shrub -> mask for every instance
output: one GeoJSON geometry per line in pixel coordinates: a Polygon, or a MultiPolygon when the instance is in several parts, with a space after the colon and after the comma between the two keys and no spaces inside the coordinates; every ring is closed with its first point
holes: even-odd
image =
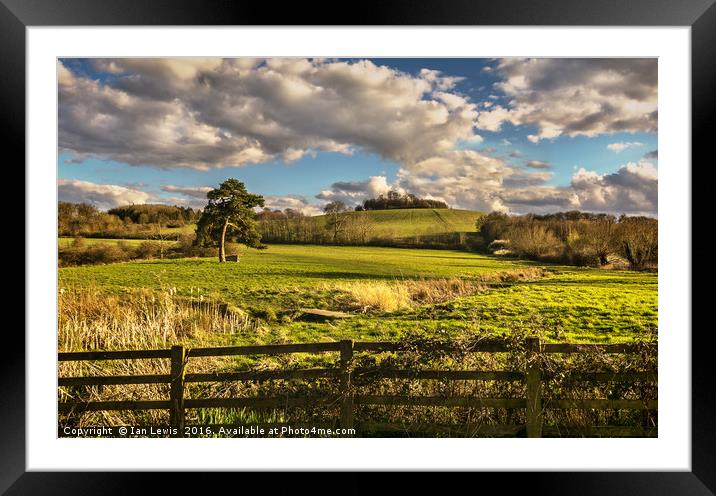
{"type": "Polygon", "coordinates": [[[217,252],[217,248],[197,246],[193,245],[194,239],[194,234],[183,234],[178,239],[177,243],[171,248],[172,256],[185,257],[209,257],[216,256],[217,252]]]}
{"type": "Polygon", "coordinates": [[[527,224],[514,227],[507,232],[506,236],[510,241],[510,246],[511,250],[520,256],[531,258],[558,257],[562,251],[563,246],[558,239],[546,226],[532,222],[528,222],[527,224]]]}
{"type": "Polygon", "coordinates": [[[162,246],[161,242],[157,241],[143,241],[136,249],[136,254],[137,258],[146,259],[157,258],[161,255],[162,251],[162,246]]]}
{"type": "Polygon", "coordinates": [[[136,256],[134,248],[130,245],[126,243],[119,243],[115,244],[101,243],[86,246],[80,243],[80,247],[76,247],[74,243],[68,248],[60,249],[58,253],[59,262],[59,266],[85,265],[94,264],[105,264],[131,260],[136,256]]]}

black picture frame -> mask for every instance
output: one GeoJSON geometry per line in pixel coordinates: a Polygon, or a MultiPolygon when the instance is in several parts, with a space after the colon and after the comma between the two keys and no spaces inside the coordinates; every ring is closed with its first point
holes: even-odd
{"type": "MultiPolygon", "coordinates": [[[[418,3],[398,0],[362,1],[355,4],[287,3],[235,1],[159,0],[0,0],[0,124],[6,148],[19,164],[25,158],[25,29],[30,26],[151,25],[424,25],[619,26],[691,26],[692,47],[692,162],[707,158],[712,142],[708,125],[716,116],[716,7],[713,0],[576,0],[540,1],[530,0],[470,1],[431,0],[418,3]]],[[[709,329],[692,333],[692,472],[526,473],[509,475],[511,483],[529,482],[532,492],[544,490],[554,494],[596,494],[716,494],[716,431],[713,414],[716,410],[710,372],[711,352],[708,346],[709,329]]],[[[15,339],[15,343],[4,342],[0,372],[0,491],[9,494],[116,494],[133,491],[141,474],[101,473],[25,472],[25,344],[21,333],[5,325],[5,339],[15,339]]],[[[341,484],[355,491],[369,490],[367,479],[352,474],[341,484]]],[[[480,474],[480,485],[494,478],[504,482],[505,474],[480,474]]],[[[189,477],[173,475],[163,489],[169,490],[170,482],[186,485],[189,477]]]]}

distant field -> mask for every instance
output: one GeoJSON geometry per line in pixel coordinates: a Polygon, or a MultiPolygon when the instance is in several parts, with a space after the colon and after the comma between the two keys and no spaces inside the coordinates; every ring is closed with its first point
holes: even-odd
{"type": "Polygon", "coordinates": [[[196,224],[192,223],[191,224],[187,224],[181,227],[167,228],[163,231],[165,235],[175,235],[190,234],[194,234],[195,230],[196,224]]]}
{"type": "MultiPolygon", "coordinates": [[[[371,231],[376,237],[387,236],[403,237],[430,234],[440,234],[454,232],[476,232],[476,220],[484,214],[467,210],[445,209],[397,209],[393,210],[376,210],[364,212],[374,221],[371,231]]],[[[357,215],[354,213],[349,213],[345,215],[357,215]]]]}
{"type": "Polygon", "coordinates": [[[461,251],[384,248],[274,245],[263,251],[245,251],[240,263],[219,264],[215,259],[186,259],[141,261],[106,265],[60,268],[59,287],[68,289],[90,287],[117,294],[140,288],[170,291],[180,297],[214,299],[228,303],[268,320],[260,333],[252,331],[236,336],[235,342],[239,344],[309,341],[328,339],[393,339],[417,330],[429,334],[459,334],[468,329],[481,333],[496,334],[533,330],[552,341],[616,342],[633,340],[657,328],[657,274],[649,273],[546,266],[551,275],[533,281],[499,285],[486,292],[442,303],[382,313],[369,313],[330,323],[314,323],[294,320],[297,310],[305,307],[335,309],[343,286],[362,282],[398,284],[402,281],[442,278],[476,279],[487,274],[540,266],[536,263],[501,259],[461,251]]]}

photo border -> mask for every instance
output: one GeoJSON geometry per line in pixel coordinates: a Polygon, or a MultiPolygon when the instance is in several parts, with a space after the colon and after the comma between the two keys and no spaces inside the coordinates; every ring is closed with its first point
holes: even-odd
{"type": "MultiPolygon", "coordinates": [[[[711,139],[707,127],[716,116],[713,92],[716,87],[716,59],[713,48],[716,44],[716,7],[713,0],[638,0],[628,4],[588,2],[584,0],[552,1],[547,8],[540,3],[521,0],[504,0],[494,3],[431,1],[415,5],[395,0],[371,4],[362,2],[349,25],[416,25],[557,26],[660,26],[673,25],[692,26],[692,162],[701,155],[705,159],[711,139]]],[[[306,4],[285,5],[234,3],[212,8],[205,2],[181,0],[152,2],[151,7],[140,1],[108,1],[66,0],[61,3],[50,0],[0,0],[0,93],[3,102],[0,121],[5,139],[16,160],[25,160],[25,31],[27,26],[160,26],[165,25],[197,26],[220,25],[336,25],[335,19],[321,19],[315,11],[330,12],[330,5],[323,9],[315,2],[310,9],[306,4]]],[[[532,488],[543,488],[559,494],[570,494],[579,486],[581,494],[602,494],[606,491],[633,494],[713,494],[708,488],[715,488],[716,443],[712,419],[715,410],[707,332],[692,334],[692,432],[692,472],[639,473],[532,473],[520,475],[519,480],[528,480],[532,488]]],[[[0,446],[0,491],[10,488],[9,493],[20,494],[69,493],[81,489],[115,493],[133,486],[142,474],[25,472],[25,344],[20,334],[11,332],[8,325],[6,334],[17,341],[3,347],[5,353],[0,363],[2,391],[0,398],[0,446]]],[[[186,484],[185,477],[175,478],[176,482],[186,484]]],[[[480,474],[486,477],[501,474],[480,474]]]]}

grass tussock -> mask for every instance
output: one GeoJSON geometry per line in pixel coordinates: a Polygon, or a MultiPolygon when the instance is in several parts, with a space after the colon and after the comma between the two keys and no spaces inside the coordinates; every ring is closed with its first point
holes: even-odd
{"type": "Polygon", "coordinates": [[[427,279],[411,279],[392,282],[379,281],[343,283],[335,286],[337,290],[348,295],[347,307],[364,311],[392,312],[414,307],[420,305],[442,303],[456,298],[475,295],[486,291],[494,284],[533,280],[547,274],[542,268],[526,268],[518,270],[485,274],[477,279],[445,278],[427,279]]]}
{"type": "Polygon", "coordinates": [[[410,294],[403,283],[373,282],[351,282],[336,285],[336,289],[348,295],[350,300],[347,305],[356,309],[360,309],[365,311],[372,310],[384,312],[391,312],[411,307],[411,299],[410,294]]]}
{"type": "Polygon", "coordinates": [[[107,294],[97,289],[85,289],[75,290],[61,289],[58,298],[58,351],[166,348],[175,344],[215,344],[217,336],[233,335],[246,330],[251,324],[246,314],[237,308],[216,302],[202,296],[192,298],[178,297],[174,288],[160,291],[137,290],[118,295],[107,294]]]}

